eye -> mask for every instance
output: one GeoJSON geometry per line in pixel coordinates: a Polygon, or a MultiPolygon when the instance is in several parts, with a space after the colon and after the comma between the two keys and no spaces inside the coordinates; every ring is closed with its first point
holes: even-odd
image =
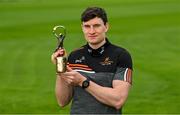
{"type": "Polygon", "coordinates": [[[95,28],[97,28],[101,26],[101,24],[96,24],[92,26],[95,28]]]}
{"type": "Polygon", "coordinates": [[[90,25],[83,25],[83,27],[87,29],[90,28],[90,25]]]}

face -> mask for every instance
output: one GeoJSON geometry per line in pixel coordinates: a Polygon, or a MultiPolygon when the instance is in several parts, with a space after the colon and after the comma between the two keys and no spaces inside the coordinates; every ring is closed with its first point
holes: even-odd
{"type": "Polygon", "coordinates": [[[105,34],[108,30],[108,26],[107,22],[104,26],[104,23],[102,19],[97,17],[94,18],[86,22],[83,22],[82,24],[82,28],[86,41],[91,45],[101,45],[104,41],[105,43],[105,39],[106,35],[105,34]]]}

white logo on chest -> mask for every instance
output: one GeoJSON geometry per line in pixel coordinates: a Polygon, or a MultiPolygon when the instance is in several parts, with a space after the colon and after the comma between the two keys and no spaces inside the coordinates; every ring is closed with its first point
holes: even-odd
{"type": "Polygon", "coordinates": [[[76,59],[75,62],[76,63],[82,63],[85,59],[85,57],[83,55],[80,59],[76,59]]]}

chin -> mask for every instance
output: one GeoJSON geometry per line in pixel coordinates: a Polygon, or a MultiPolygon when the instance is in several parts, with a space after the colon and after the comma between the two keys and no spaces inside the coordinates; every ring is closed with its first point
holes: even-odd
{"type": "Polygon", "coordinates": [[[88,40],[90,44],[91,42],[92,44],[97,43],[97,40],[95,39],[90,39],[88,40]]]}
{"type": "Polygon", "coordinates": [[[99,42],[97,41],[89,41],[90,44],[95,45],[99,44],[99,42]]]}

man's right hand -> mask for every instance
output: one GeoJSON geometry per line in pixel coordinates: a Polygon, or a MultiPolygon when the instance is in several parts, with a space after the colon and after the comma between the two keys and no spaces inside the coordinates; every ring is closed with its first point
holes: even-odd
{"type": "Polygon", "coordinates": [[[51,60],[53,64],[56,64],[56,58],[61,55],[65,55],[65,50],[63,49],[59,49],[51,55],[51,60]]]}

